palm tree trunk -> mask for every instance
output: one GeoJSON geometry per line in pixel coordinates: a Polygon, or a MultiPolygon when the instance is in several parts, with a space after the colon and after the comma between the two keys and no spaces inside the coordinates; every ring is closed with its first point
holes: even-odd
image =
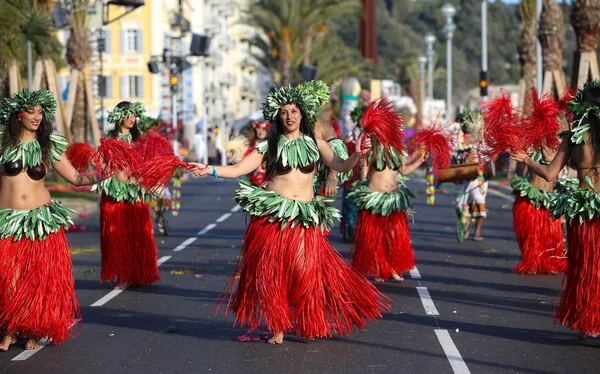
{"type": "Polygon", "coordinates": [[[543,0],[543,4],[538,33],[538,37],[543,48],[544,86],[544,92],[549,93],[556,98],[562,94],[564,90],[564,75],[562,72],[563,59],[562,52],[564,46],[565,34],[563,15],[562,10],[556,0],[543,0]]]}
{"type": "Polygon", "coordinates": [[[600,0],[578,0],[574,2],[570,20],[577,37],[577,48],[574,53],[573,60],[572,82],[576,82],[580,88],[587,79],[599,79],[598,74],[597,48],[598,42],[598,36],[600,32],[600,0]]]}
{"type": "Polygon", "coordinates": [[[85,85],[83,80],[84,74],[79,74],[77,82],[77,87],[74,106],[73,115],[71,126],[72,136],[73,142],[86,142],[85,132],[87,121],[86,101],[85,96],[85,85]]]}

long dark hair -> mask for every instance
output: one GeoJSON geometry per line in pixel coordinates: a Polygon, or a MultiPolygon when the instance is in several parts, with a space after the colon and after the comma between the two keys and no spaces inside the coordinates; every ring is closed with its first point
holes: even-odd
{"type": "MultiPolygon", "coordinates": [[[[138,120],[137,117],[134,125],[130,130],[132,137],[133,142],[136,142],[141,135],[141,133],[137,124],[138,120]]],[[[120,122],[113,122],[114,126],[115,127],[111,130],[107,132],[109,137],[117,137],[120,133],[120,129],[122,122],[123,118],[120,122]]],[[[123,101],[116,105],[116,108],[128,109],[132,102],[127,101],[123,101]]]]}
{"type": "MultiPolygon", "coordinates": [[[[271,122],[270,129],[267,136],[268,144],[268,149],[266,153],[266,177],[268,178],[274,175],[277,161],[277,148],[280,137],[284,134],[284,125],[282,120],[278,113],[276,120],[271,122]]],[[[300,123],[300,130],[301,134],[308,135],[316,144],[316,140],[313,127],[309,119],[301,107],[294,103],[287,103],[296,105],[300,112],[302,117],[300,123]]]]}
{"type": "Polygon", "coordinates": [[[588,130],[589,138],[587,143],[578,144],[571,142],[569,143],[571,152],[570,157],[569,166],[577,170],[588,166],[595,170],[593,167],[600,163],[600,121],[595,115],[590,114],[584,124],[590,124],[590,129],[588,130]],[[585,155],[584,150],[585,144],[592,146],[593,159],[591,165],[582,165],[584,161],[585,155]]]}
{"type": "MultiPolygon", "coordinates": [[[[19,122],[18,113],[15,112],[10,116],[8,125],[4,129],[2,149],[0,150],[0,154],[3,154],[9,148],[17,146],[21,141],[21,137],[23,130],[23,125],[20,120],[19,122]]],[[[36,131],[36,139],[40,145],[42,152],[42,161],[46,167],[50,167],[49,156],[51,149],[50,136],[52,132],[52,125],[50,120],[42,110],[42,119],[36,131]]]]}

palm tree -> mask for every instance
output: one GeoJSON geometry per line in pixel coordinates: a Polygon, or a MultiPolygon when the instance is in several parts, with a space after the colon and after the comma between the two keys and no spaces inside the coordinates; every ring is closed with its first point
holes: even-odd
{"type": "Polygon", "coordinates": [[[526,94],[536,87],[536,8],[536,0],[522,0],[519,4],[519,11],[522,24],[522,29],[518,44],[519,61],[521,66],[520,76],[521,84],[520,97],[519,99],[521,105],[526,94]]]}
{"type": "MultiPolygon", "coordinates": [[[[18,90],[21,84],[19,71],[26,68],[26,49],[27,41],[32,43],[33,57],[50,58],[54,61],[61,61],[62,46],[56,37],[52,19],[50,11],[54,5],[54,1],[42,0],[28,0],[24,5],[22,0],[0,0],[0,74],[2,82],[6,82],[10,71],[11,80],[10,85],[12,91],[18,90]]],[[[5,88],[0,90],[0,96],[7,93],[5,88]]]]}
{"type": "Polygon", "coordinates": [[[543,62],[544,72],[543,91],[558,99],[565,89],[564,75],[562,71],[563,60],[562,55],[565,39],[565,33],[563,17],[563,12],[556,0],[543,0],[542,12],[540,16],[540,23],[538,31],[538,37],[543,48],[543,62]]]}
{"type": "MultiPolygon", "coordinates": [[[[397,63],[399,73],[398,80],[406,95],[412,98],[417,108],[420,118],[422,118],[423,104],[421,101],[420,71],[418,61],[416,56],[410,56],[410,57],[398,60],[397,63]]],[[[447,70],[444,67],[436,66],[438,61],[438,56],[435,56],[433,62],[434,70],[433,75],[434,83],[446,79],[447,70]]]]}
{"type": "Polygon", "coordinates": [[[299,56],[304,64],[312,60],[313,43],[328,33],[326,22],[359,11],[360,5],[357,0],[307,0],[302,2],[294,0],[258,0],[250,5],[245,14],[245,23],[259,30],[262,34],[256,36],[249,41],[251,45],[257,47],[259,54],[255,54],[258,63],[264,68],[272,72],[275,82],[279,84],[289,84],[292,80],[292,69],[293,63],[299,56]]]}
{"type": "MultiPolygon", "coordinates": [[[[87,101],[86,88],[86,81],[87,67],[92,57],[92,48],[90,44],[87,25],[88,19],[88,14],[87,9],[89,4],[89,0],[76,0],[71,10],[70,25],[70,34],[66,48],[66,59],[72,70],[72,78],[76,80],[70,84],[75,86],[75,98],[69,97],[69,101],[75,100],[69,104],[73,106],[70,124],[73,142],[86,142],[86,129],[91,128],[88,125],[91,119],[90,112],[88,106],[94,104],[87,101]]],[[[69,114],[67,114],[67,122],[69,119],[69,114]]]]}
{"type": "Polygon", "coordinates": [[[577,87],[582,87],[584,82],[588,79],[600,79],[598,67],[597,54],[598,36],[600,32],[600,0],[578,0],[573,3],[573,8],[570,19],[573,27],[577,36],[577,49],[574,53],[574,59],[572,77],[572,82],[577,82],[577,87]]]}

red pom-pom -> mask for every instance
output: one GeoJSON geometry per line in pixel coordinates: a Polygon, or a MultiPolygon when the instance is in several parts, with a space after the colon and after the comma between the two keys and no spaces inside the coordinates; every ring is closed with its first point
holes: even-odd
{"type": "Polygon", "coordinates": [[[147,161],[161,155],[170,155],[174,154],[172,145],[167,138],[160,133],[161,132],[150,130],[134,144],[134,149],[140,156],[142,160],[147,161]]]}
{"type": "Polygon", "coordinates": [[[572,123],[572,112],[571,114],[568,108],[568,103],[574,99],[576,90],[576,86],[564,92],[559,101],[558,104],[559,109],[562,114],[564,114],[566,119],[567,119],[568,123],[572,123]]]}
{"type": "Polygon", "coordinates": [[[520,123],[526,143],[537,148],[543,146],[547,146],[551,148],[556,148],[559,144],[557,134],[561,128],[558,116],[560,112],[558,103],[547,94],[540,97],[536,90],[532,90],[530,95],[525,100],[524,108],[521,113],[520,123]]]}
{"type": "Polygon", "coordinates": [[[374,101],[368,106],[363,115],[362,120],[362,126],[366,133],[374,135],[378,142],[385,147],[393,147],[400,153],[404,148],[404,141],[405,135],[401,128],[405,121],[396,112],[391,102],[385,103],[382,101],[374,101]]]}
{"type": "Polygon", "coordinates": [[[432,164],[433,171],[436,176],[439,170],[448,168],[450,166],[450,162],[452,151],[448,132],[440,125],[433,125],[419,130],[414,134],[410,141],[409,151],[412,153],[420,151],[424,148],[431,154],[432,164]]]}
{"type": "Polygon", "coordinates": [[[167,187],[178,166],[186,166],[189,164],[179,159],[175,154],[158,156],[149,161],[142,163],[136,174],[140,186],[153,193],[158,193],[167,187]]]}
{"type": "Polygon", "coordinates": [[[503,90],[502,95],[480,105],[484,116],[483,139],[482,153],[494,160],[502,153],[512,149],[517,150],[521,150],[525,149],[522,128],[518,125],[514,115],[512,101],[508,93],[503,90]]]}
{"type": "Polygon", "coordinates": [[[65,153],[69,161],[73,166],[79,173],[83,173],[88,167],[94,156],[94,151],[90,144],[81,142],[72,144],[68,147],[65,153]]]}
{"type": "Polygon", "coordinates": [[[115,138],[103,138],[98,148],[96,154],[96,162],[103,175],[107,176],[122,171],[132,174],[137,169],[141,162],[141,159],[138,153],[133,150],[133,145],[115,138]]]}

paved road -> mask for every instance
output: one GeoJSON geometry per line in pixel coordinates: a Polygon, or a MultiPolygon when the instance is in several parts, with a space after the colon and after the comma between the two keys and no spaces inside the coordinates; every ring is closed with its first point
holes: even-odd
{"type": "MultiPolygon", "coordinates": [[[[394,301],[394,306],[384,319],[372,324],[363,332],[328,340],[302,341],[289,335],[282,346],[270,346],[263,341],[242,343],[236,340],[246,330],[232,327],[232,319],[213,315],[214,302],[234,269],[245,229],[245,214],[237,210],[233,197],[236,181],[205,179],[183,184],[181,216],[170,218],[171,234],[168,238],[157,236],[162,279],[159,283],[141,288],[130,288],[106,301],[107,295],[112,295],[110,286],[99,284],[98,216],[93,216],[80,222],[88,227],[88,231],[68,234],[73,247],[77,294],[82,307],[83,321],[77,337],[58,347],[48,346],[30,356],[18,346],[0,355],[0,373],[219,373],[275,371],[285,373],[374,373],[385,372],[408,373],[561,373],[598,372],[600,350],[579,346],[572,331],[553,324],[551,316],[562,278],[557,276],[517,276],[509,270],[520,258],[511,225],[512,199],[493,195],[489,197],[489,218],[484,227],[485,243],[469,241],[459,245],[454,236],[453,194],[437,193],[435,208],[425,205],[424,184],[416,179],[408,184],[419,193],[414,202],[416,213],[410,227],[419,269],[401,283],[387,283],[376,285],[394,301]]],[[[340,234],[333,232],[330,240],[347,257],[351,246],[341,242],[340,234]]]]}

